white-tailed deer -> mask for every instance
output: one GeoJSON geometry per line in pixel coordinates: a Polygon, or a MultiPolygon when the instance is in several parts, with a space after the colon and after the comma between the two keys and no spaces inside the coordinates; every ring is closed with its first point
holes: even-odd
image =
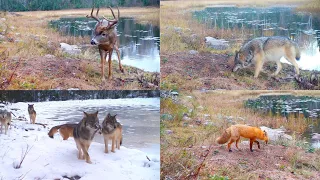
{"type": "Polygon", "coordinates": [[[118,22],[120,15],[119,9],[117,7],[118,11],[118,18],[116,18],[113,11],[111,7],[109,7],[114,18],[113,20],[109,19],[107,19],[103,16],[102,20],[98,17],[99,9],[98,7],[95,17],[93,14],[94,8],[93,6],[90,17],[89,15],[85,16],[88,18],[92,18],[98,21],[96,25],[93,33],[94,35],[92,39],[91,40],[91,44],[94,45],[98,45],[101,61],[102,81],[106,80],[105,79],[104,74],[105,70],[104,67],[107,55],[108,54],[109,54],[108,61],[109,68],[108,79],[110,80],[112,77],[112,62],[111,58],[112,56],[113,50],[115,50],[117,54],[119,62],[119,68],[121,72],[125,72],[121,64],[120,55],[117,38],[116,25],[118,22]]]}

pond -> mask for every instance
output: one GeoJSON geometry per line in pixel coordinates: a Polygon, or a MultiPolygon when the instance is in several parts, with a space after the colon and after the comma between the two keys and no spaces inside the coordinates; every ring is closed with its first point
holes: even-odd
{"type": "MultiPolygon", "coordinates": [[[[120,43],[120,48],[121,60],[123,64],[129,65],[145,70],[145,71],[158,72],[160,71],[160,31],[159,27],[151,24],[141,24],[137,23],[134,19],[130,18],[120,18],[117,27],[117,31],[120,43]]],[[[88,37],[88,44],[90,44],[90,38],[92,35],[92,31],[95,26],[97,22],[91,19],[83,17],[84,18],[62,18],[58,20],[54,20],[49,22],[49,26],[58,30],[62,35],[67,36],[74,36],[88,37]]],[[[113,53],[112,59],[117,59],[116,53],[113,53]]],[[[98,49],[97,52],[97,56],[100,57],[98,54],[98,49]]]]}
{"type": "MultiPolygon", "coordinates": [[[[83,100],[54,101],[36,102],[32,102],[37,113],[37,120],[41,123],[52,124],[52,121],[59,121],[59,124],[68,123],[78,123],[83,117],[83,111],[92,113],[99,110],[98,117],[101,123],[109,112],[113,115],[117,114],[117,119],[123,126],[123,147],[138,149],[148,152],[160,152],[160,111],[159,113],[160,105],[160,98],[132,98],[128,99],[124,98],[125,99],[105,99],[83,100]]],[[[17,117],[20,116],[29,118],[27,110],[27,103],[21,102],[16,103],[12,103],[10,107],[17,117]]],[[[97,134],[93,140],[99,143],[104,143],[102,135],[97,134]]]]}
{"type": "MultiPolygon", "coordinates": [[[[268,36],[285,36],[298,43],[301,51],[301,58],[298,62],[300,68],[310,70],[320,70],[320,17],[307,12],[296,12],[294,7],[279,7],[257,8],[247,8],[249,7],[239,8],[234,6],[220,7],[214,6],[216,7],[208,7],[203,10],[193,12],[193,17],[200,22],[205,24],[207,28],[220,30],[223,37],[227,37],[228,34],[235,33],[237,34],[236,39],[227,39],[232,43],[241,40],[246,41],[257,37],[268,36]]],[[[281,62],[289,63],[282,57],[281,62]]]]}
{"type": "Polygon", "coordinates": [[[255,99],[250,99],[245,102],[245,106],[252,109],[257,112],[273,116],[282,116],[288,118],[298,118],[302,121],[309,119],[310,123],[303,135],[309,142],[311,142],[313,147],[320,148],[320,141],[311,139],[314,133],[320,133],[320,97],[303,96],[283,95],[264,95],[266,96],[261,96],[255,99]]]}

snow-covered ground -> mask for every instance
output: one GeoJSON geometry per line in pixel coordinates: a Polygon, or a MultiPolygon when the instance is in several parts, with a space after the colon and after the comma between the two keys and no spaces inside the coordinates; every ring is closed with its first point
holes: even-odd
{"type": "MultiPolygon", "coordinates": [[[[160,179],[160,136],[159,132],[152,132],[159,127],[159,114],[157,117],[151,112],[159,112],[160,102],[159,98],[135,98],[133,99],[121,99],[87,100],[57,101],[34,103],[35,109],[37,112],[37,122],[49,125],[45,128],[40,125],[33,125],[26,121],[20,121],[15,118],[13,119],[12,126],[7,135],[0,134],[0,179],[6,180],[17,179],[24,179],[28,180],[39,179],[63,179],[63,176],[71,177],[76,175],[81,177],[81,179],[108,179],[112,178],[123,179],[160,179]],[[114,113],[118,113],[119,120],[124,126],[124,142],[120,150],[116,150],[116,153],[104,154],[104,144],[98,143],[99,139],[92,143],[89,149],[89,153],[93,164],[88,164],[83,160],[77,160],[77,151],[73,137],[64,142],[58,132],[53,139],[49,138],[47,134],[50,128],[55,125],[71,121],[75,122],[81,120],[83,110],[91,112],[99,109],[99,118],[101,122],[108,112],[114,113]],[[22,152],[26,150],[27,146],[31,149],[24,160],[20,169],[15,169],[14,165],[20,161],[22,152]],[[143,135],[136,131],[141,125],[145,129],[152,129],[149,131],[145,131],[143,135]],[[140,136],[140,143],[132,143],[140,136]],[[133,120],[134,124],[130,124],[130,116],[133,120]],[[148,137],[148,133],[152,133],[151,137],[148,137]]],[[[11,104],[5,108],[12,110],[16,116],[24,117],[28,120],[27,103],[20,102],[11,104]]]]}

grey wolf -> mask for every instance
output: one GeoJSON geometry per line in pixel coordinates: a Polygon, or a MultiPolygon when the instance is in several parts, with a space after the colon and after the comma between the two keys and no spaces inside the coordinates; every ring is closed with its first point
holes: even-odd
{"type": "Polygon", "coordinates": [[[298,65],[296,61],[300,59],[300,52],[297,44],[291,40],[285,37],[273,36],[275,37],[262,37],[256,38],[248,42],[241,47],[239,51],[236,51],[235,60],[234,59],[235,64],[232,72],[236,72],[238,69],[245,68],[255,63],[255,70],[254,77],[257,78],[259,74],[262,69],[264,63],[268,61],[276,62],[277,66],[276,71],[271,75],[276,77],[282,68],[280,60],[281,56],[285,58],[295,67],[296,76],[300,75],[299,74],[299,69],[298,65]]]}
{"type": "Polygon", "coordinates": [[[73,136],[75,140],[78,151],[78,159],[85,159],[87,163],[92,163],[89,156],[88,151],[90,145],[97,131],[100,129],[99,120],[97,116],[98,115],[98,111],[92,114],[84,112],[84,116],[83,118],[74,129],[73,132],[73,136]]]}
{"type": "Polygon", "coordinates": [[[259,149],[260,149],[260,145],[258,141],[256,139],[264,140],[266,143],[267,144],[269,139],[267,134],[266,131],[262,131],[260,128],[248,126],[247,125],[235,124],[237,125],[233,125],[225,130],[221,136],[216,139],[216,142],[219,144],[223,144],[227,142],[230,138],[229,144],[228,142],[227,149],[231,152],[232,152],[231,147],[230,147],[233,142],[236,142],[236,146],[238,150],[238,143],[240,139],[240,137],[249,138],[250,140],[250,150],[252,153],[253,149],[252,151],[253,142],[257,143],[259,149]]]}
{"type": "Polygon", "coordinates": [[[116,142],[116,149],[117,147],[120,151],[120,145],[122,145],[122,126],[116,119],[116,115],[112,116],[109,112],[108,114],[105,118],[102,124],[102,130],[101,130],[104,137],[105,147],[105,153],[108,153],[108,140],[111,139],[112,141],[112,147],[111,152],[115,152],[115,148],[114,145],[116,142]]]}
{"type": "Polygon", "coordinates": [[[28,104],[28,110],[30,121],[30,123],[35,124],[36,116],[36,112],[34,108],[34,104],[28,104]]]}
{"type": "Polygon", "coordinates": [[[7,134],[8,127],[11,123],[12,118],[11,114],[12,113],[6,110],[0,110],[0,115],[1,131],[2,134],[2,126],[6,127],[5,128],[5,134],[7,134]]]}
{"type": "Polygon", "coordinates": [[[104,81],[105,80],[104,73],[105,72],[104,67],[107,55],[109,54],[108,63],[109,68],[108,79],[110,80],[112,77],[112,68],[111,64],[112,62],[111,57],[114,49],[116,52],[118,57],[119,63],[119,68],[121,72],[124,72],[124,69],[122,67],[120,57],[120,52],[118,46],[118,39],[117,35],[116,26],[119,20],[120,15],[119,8],[118,11],[118,18],[116,18],[113,11],[111,7],[109,7],[113,16],[114,19],[107,19],[103,17],[101,20],[98,16],[99,11],[98,7],[95,17],[93,14],[94,8],[93,6],[90,17],[88,15],[85,17],[94,19],[97,21],[96,25],[94,29],[94,35],[91,41],[92,46],[93,45],[97,45],[98,46],[101,59],[101,61],[102,81],[104,81]]]}
{"type": "Polygon", "coordinates": [[[53,138],[54,134],[59,130],[60,135],[63,137],[63,140],[67,140],[69,137],[73,137],[73,133],[74,129],[78,124],[62,124],[64,125],[60,125],[52,127],[49,132],[48,135],[51,138],[53,138]]]}

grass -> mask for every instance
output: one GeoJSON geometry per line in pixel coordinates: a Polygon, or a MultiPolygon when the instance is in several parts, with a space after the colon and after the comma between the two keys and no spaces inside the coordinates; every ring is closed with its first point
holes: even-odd
{"type": "MultiPolygon", "coordinates": [[[[247,124],[254,126],[266,126],[272,128],[278,128],[282,126],[293,133],[293,140],[279,140],[271,143],[274,148],[286,147],[287,150],[282,155],[287,163],[283,164],[279,164],[278,170],[286,172],[292,171],[306,178],[310,178],[314,177],[314,170],[319,171],[319,166],[320,150],[315,150],[299,136],[312,122],[300,118],[292,116],[288,118],[288,122],[283,120],[283,118],[255,112],[244,107],[243,101],[251,98],[255,98],[262,94],[280,94],[307,95],[320,96],[320,91],[246,91],[212,91],[205,93],[198,91],[189,92],[185,91],[179,91],[179,101],[174,101],[170,99],[161,99],[161,105],[160,114],[170,114],[173,118],[161,121],[161,179],[170,178],[182,179],[187,177],[194,172],[199,165],[203,157],[201,152],[207,149],[210,144],[214,144],[216,138],[221,135],[221,130],[224,129],[234,123],[247,124]],[[317,158],[311,160],[304,155],[309,154],[317,158]],[[192,120],[182,120],[186,113],[192,120]],[[197,120],[201,120],[201,125],[197,125],[197,120]],[[297,151],[297,149],[303,149],[303,151],[297,151]],[[205,125],[204,122],[210,122],[205,125]],[[173,133],[167,133],[168,130],[173,133]]],[[[257,179],[258,175],[247,170],[248,166],[246,158],[244,157],[237,166],[227,165],[221,165],[222,159],[218,165],[212,164],[208,159],[204,164],[200,172],[199,179],[257,179]],[[210,169],[212,166],[214,170],[210,169]]],[[[220,154],[219,150],[209,152],[213,157],[220,154]]]]}

